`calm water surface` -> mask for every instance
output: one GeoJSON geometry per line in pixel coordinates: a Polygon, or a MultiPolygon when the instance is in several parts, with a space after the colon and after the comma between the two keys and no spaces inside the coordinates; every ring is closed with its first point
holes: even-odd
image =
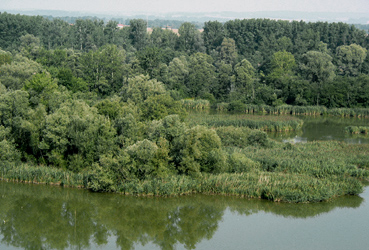
{"type": "Polygon", "coordinates": [[[252,200],[234,197],[197,195],[169,198],[123,196],[114,194],[97,194],[82,190],[40,185],[19,184],[0,182],[0,249],[148,249],[336,249],[369,249],[369,187],[359,196],[346,196],[327,202],[311,204],[296,204],[274,203],[262,200],[252,200]]]}
{"type": "Polygon", "coordinates": [[[298,142],[303,142],[321,140],[333,140],[344,141],[348,143],[369,143],[369,135],[352,135],[345,132],[345,127],[350,126],[369,126],[369,119],[348,118],[332,117],[316,116],[318,117],[310,116],[299,116],[298,118],[304,120],[304,124],[301,130],[288,133],[269,133],[270,137],[281,141],[298,142]]]}

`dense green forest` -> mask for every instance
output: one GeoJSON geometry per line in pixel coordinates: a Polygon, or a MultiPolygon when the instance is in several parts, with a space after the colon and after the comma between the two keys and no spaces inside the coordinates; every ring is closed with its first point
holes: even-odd
{"type": "MultiPolygon", "coordinates": [[[[368,107],[368,88],[369,58],[368,56],[369,38],[364,31],[343,23],[314,23],[279,21],[263,19],[235,20],[222,23],[215,21],[205,23],[203,32],[199,32],[192,23],[182,23],[178,35],[168,30],[155,27],[150,35],[146,31],[146,22],[140,19],[130,20],[130,27],[118,30],[116,20],[105,23],[101,20],[76,20],[73,25],[59,19],[49,20],[39,16],[25,16],[2,13],[0,17],[0,48],[11,52],[13,58],[18,54],[39,64],[62,84],[60,70],[87,84],[89,91],[96,92],[102,97],[116,92],[126,84],[129,77],[140,74],[149,75],[150,79],[156,79],[164,84],[168,90],[173,90],[177,98],[193,97],[207,99],[213,102],[236,100],[245,103],[276,105],[286,104],[295,105],[322,105],[328,107],[368,107]],[[95,57],[93,65],[89,65],[88,57],[95,57]],[[106,86],[102,88],[101,83],[106,81],[106,86]]],[[[2,78],[2,83],[5,87],[13,89],[17,88],[2,78]]]]}
{"type": "Polygon", "coordinates": [[[0,156],[3,178],[43,182],[58,182],[69,184],[74,177],[77,184],[98,191],[114,191],[126,193],[167,195],[196,192],[223,193],[286,201],[318,201],[344,194],[358,194],[363,186],[356,178],[367,178],[369,162],[366,145],[353,146],[337,143],[298,145],[286,145],[270,140],[264,132],[248,128],[196,126],[184,121],[187,113],[181,100],[187,98],[208,100],[212,105],[227,102],[229,110],[237,110],[247,105],[268,105],[274,107],[289,105],[301,106],[316,105],[332,108],[369,108],[369,38],[364,31],[343,23],[314,23],[279,21],[263,19],[235,20],[222,23],[215,21],[205,23],[202,33],[194,24],[186,22],[179,27],[178,34],[158,27],[148,34],[146,21],[139,19],[131,20],[129,26],[119,30],[117,21],[78,20],[72,25],[59,19],[49,20],[39,16],[25,16],[0,13],[0,156]],[[302,164],[297,152],[305,152],[311,159],[302,164]],[[325,147],[325,154],[311,155],[325,147]],[[332,163],[328,157],[338,158],[332,163]]]}

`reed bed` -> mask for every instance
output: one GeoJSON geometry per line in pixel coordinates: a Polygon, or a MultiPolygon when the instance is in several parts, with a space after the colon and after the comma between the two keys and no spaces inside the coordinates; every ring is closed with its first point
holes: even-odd
{"type": "Polygon", "coordinates": [[[223,103],[218,103],[216,106],[216,110],[218,111],[225,112],[223,111],[228,111],[229,109],[229,103],[227,103],[221,102],[223,103]]]}
{"type": "Polygon", "coordinates": [[[208,100],[198,99],[182,99],[181,102],[184,108],[185,107],[186,109],[201,110],[205,110],[210,108],[210,103],[208,100]]]}
{"type": "Polygon", "coordinates": [[[234,148],[229,150],[241,153],[252,160],[261,164],[263,170],[269,172],[274,172],[296,174],[305,174],[317,178],[328,178],[333,176],[342,178],[345,177],[353,177],[365,180],[369,179],[369,145],[365,144],[348,144],[341,142],[329,141],[331,142],[310,142],[302,144],[288,144],[276,143],[273,148],[255,148],[249,147],[245,149],[234,148]]]}
{"type": "Polygon", "coordinates": [[[365,118],[369,118],[369,108],[335,108],[333,109],[329,109],[327,113],[330,115],[345,117],[352,117],[365,118]]]}
{"type": "Polygon", "coordinates": [[[349,127],[345,127],[345,131],[346,133],[355,134],[363,134],[367,135],[369,131],[369,127],[365,126],[347,126],[349,127]]]}
{"type": "MultiPolygon", "coordinates": [[[[350,117],[369,118],[369,108],[338,108],[328,109],[323,106],[300,106],[284,105],[273,107],[274,106],[263,105],[243,104],[242,109],[238,110],[247,114],[263,114],[286,115],[307,115],[311,116],[324,115],[336,116],[345,117],[350,117]]],[[[221,103],[217,105],[216,111],[230,111],[231,104],[227,103],[221,103]]]]}
{"type": "Polygon", "coordinates": [[[4,180],[20,182],[31,183],[43,184],[58,185],[72,187],[87,187],[87,183],[89,178],[89,174],[75,173],[63,170],[50,167],[40,166],[31,166],[27,164],[21,164],[19,165],[10,163],[8,164],[1,164],[0,169],[1,179],[4,180]]]}
{"type": "Polygon", "coordinates": [[[216,114],[198,113],[194,113],[187,116],[187,121],[191,126],[198,125],[203,125],[211,127],[221,127],[228,126],[241,127],[245,127],[253,129],[258,129],[263,131],[278,132],[293,131],[301,129],[303,124],[303,120],[290,116],[280,116],[258,115],[249,115],[241,114],[237,115],[233,114],[216,114]]]}
{"type": "Polygon", "coordinates": [[[245,104],[244,107],[244,112],[248,114],[263,114],[284,115],[319,115],[326,114],[327,112],[327,108],[323,106],[298,106],[284,105],[273,107],[275,106],[261,105],[245,104]]]}
{"type": "Polygon", "coordinates": [[[352,178],[330,179],[318,179],[308,175],[295,175],[279,173],[255,172],[250,173],[232,174],[227,173],[216,175],[205,174],[200,178],[192,178],[188,176],[175,176],[164,179],[157,179],[147,180],[140,182],[131,182],[121,184],[118,190],[123,194],[134,195],[170,196],[177,195],[185,195],[194,193],[232,195],[250,198],[258,198],[281,202],[317,202],[327,200],[337,196],[348,194],[357,194],[361,192],[363,188],[360,182],[352,178]]]}

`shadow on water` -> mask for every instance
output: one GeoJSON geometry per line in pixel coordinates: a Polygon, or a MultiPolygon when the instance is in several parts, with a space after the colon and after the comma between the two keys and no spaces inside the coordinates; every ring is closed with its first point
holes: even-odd
{"type": "Polygon", "coordinates": [[[24,249],[89,249],[93,246],[105,247],[114,238],[116,249],[133,249],[136,244],[153,244],[162,249],[175,249],[177,244],[181,244],[187,249],[194,249],[198,243],[205,239],[211,239],[217,230],[227,208],[241,216],[248,216],[262,211],[289,218],[305,218],[314,217],[331,211],[336,208],[357,208],[362,204],[363,198],[356,196],[341,197],[328,202],[309,204],[296,204],[276,203],[260,200],[226,196],[217,196],[195,195],[169,198],[149,197],[135,197],[112,194],[101,194],[91,193],[85,190],[72,189],[39,185],[19,184],[0,182],[0,237],[1,241],[0,246],[20,247],[24,249]]]}

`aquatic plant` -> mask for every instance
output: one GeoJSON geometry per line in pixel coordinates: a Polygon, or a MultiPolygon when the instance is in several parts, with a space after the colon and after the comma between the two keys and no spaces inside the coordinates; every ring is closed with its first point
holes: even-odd
{"type": "Polygon", "coordinates": [[[190,114],[187,118],[187,123],[191,126],[198,124],[202,125],[206,125],[210,127],[235,126],[233,127],[247,127],[252,129],[256,129],[273,132],[292,131],[297,130],[302,128],[303,122],[302,120],[295,117],[289,116],[282,116],[260,115],[233,114],[210,114],[201,112],[199,113],[194,113],[190,114]]]}
{"type": "Polygon", "coordinates": [[[369,127],[363,126],[347,126],[349,127],[345,127],[345,129],[346,133],[355,134],[363,134],[367,135],[369,131],[369,127]]]}
{"type": "Polygon", "coordinates": [[[200,99],[182,99],[181,102],[183,106],[184,107],[188,109],[202,110],[209,109],[210,107],[210,102],[208,100],[200,99]]]}
{"type": "MultiPolygon", "coordinates": [[[[299,106],[285,105],[275,106],[248,104],[243,104],[242,109],[237,109],[237,111],[249,114],[268,114],[281,115],[285,114],[292,115],[310,115],[314,116],[319,115],[325,115],[345,117],[350,117],[369,118],[369,108],[335,108],[329,109],[323,106],[299,106]]],[[[232,106],[228,103],[222,103],[218,104],[216,110],[219,111],[232,111],[232,106]]]]}
{"type": "Polygon", "coordinates": [[[41,183],[53,185],[57,185],[75,187],[87,187],[87,182],[89,178],[90,174],[88,173],[75,173],[55,168],[43,166],[34,166],[23,163],[25,164],[16,165],[11,163],[6,164],[1,164],[0,167],[1,175],[1,179],[11,181],[31,183],[41,183]]]}

